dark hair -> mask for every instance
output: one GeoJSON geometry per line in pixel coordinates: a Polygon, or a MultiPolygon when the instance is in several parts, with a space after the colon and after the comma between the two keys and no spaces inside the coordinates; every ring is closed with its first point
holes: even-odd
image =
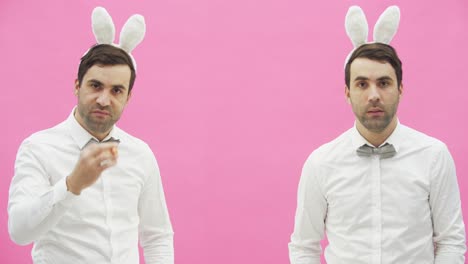
{"type": "Polygon", "coordinates": [[[365,58],[381,62],[386,62],[390,63],[394,70],[396,74],[398,87],[400,87],[402,80],[402,63],[399,58],[397,54],[395,49],[389,45],[381,43],[371,43],[362,45],[355,50],[351,55],[345,67],[345,82],[348,88],[350,87],[350,68],[353,61],[358,58],[365,58]]]}
{"type": "Polygon", "coordinates": [[[80,86],[84,76],[88,70],[90,68],[94,65],[128,65],[131,71],[131,74],[129,86],[129,94],[133,86],[136,76],[135,69],[131,57],[127,53],[127,52],[117,47],[107,44],[95,44],[81,59],[78,71],[77,79],[80,86]]]}

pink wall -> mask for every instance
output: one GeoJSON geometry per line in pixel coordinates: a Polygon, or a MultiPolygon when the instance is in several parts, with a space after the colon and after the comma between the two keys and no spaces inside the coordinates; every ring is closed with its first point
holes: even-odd
{"type": "Polygon", "coordinates": [[[343,95],[343,60],[352,47],[344,31],[344,17],[350,4],[359,4],[363,8],[372,27],[380,13],[389,5],[398,4],[402,12],[400,29],[392,43],[397,49],[404,63],[405,94],[400,105],[400,121],[445,141],[456,161],[465,217],[468,222],[468,145],[467,104],[468,100],[466,62],[468,58],[468,3],[464,0],[424,1],[373,1],[248,0],[226,1],[205,0],[135,1],[23,1],[3,0],[0,4],[0,73],[3,88],[0,97],[1,120],[0,189],[0,263],[30,263],[30,247],[20,247],[10,241],[7,230],[7,199],[16,151],[21,141],[33,132],[52,126],[66,118],[75,103],[72,89],[79,58],[94,41],[90,26],[90,13],[95,6],[104,5],[110,13],[119,30],[130,14],[139,12],[147,18],[147,37],[134,53],[139,69],[133,97],[119,124],[125,130],[147,141],[157,154],[175,233],[176,263],[260,263],[279,264],[288,262],[287,244],[293,228],[297,186],[303,162],[312,150],[335,137],[354,123],[353,114],[343,95]]]}

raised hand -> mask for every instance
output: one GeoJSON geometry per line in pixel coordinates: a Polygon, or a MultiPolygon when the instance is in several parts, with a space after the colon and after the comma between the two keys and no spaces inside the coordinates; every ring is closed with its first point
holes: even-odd
{"type": "Polygon", "coordinates": [[[118,143],[114,142],[104,142],[106,143],[91,144],[84,148],[76,165],[71,174],[67,177],[66,181],[68,190],[74,194],[79,195],[81,191],[95,183],[103,171],[108,168],[113,166],[117,163],[118,153],[118,143]]]}

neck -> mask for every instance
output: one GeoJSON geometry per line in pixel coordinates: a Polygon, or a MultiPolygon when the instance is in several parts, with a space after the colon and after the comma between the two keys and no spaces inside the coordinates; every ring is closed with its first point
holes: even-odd
{"type": "Polygon", "coordinates": [[[396,116],[395,116],[389,124],[384,130],[378,132],[374,132],[369,130],[362,125],[358,120],[356,126],[356,127],[359,133],[370,143],[375,147],[379,146],[392,134],[396,127],[398,122],[396,116]]]}

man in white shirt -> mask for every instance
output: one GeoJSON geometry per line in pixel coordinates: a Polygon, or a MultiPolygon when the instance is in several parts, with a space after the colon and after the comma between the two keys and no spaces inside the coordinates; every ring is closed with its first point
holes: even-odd
{"type": "Polygon", "coordinates": [[[329,244],[325,250],[325,258],[328,264],[346,263],[391,264],[444,263],[463,264],[465,251],[465,230],[462,216],[459,191],[453,159],[444,143],[399,123],[396,113],[403,90],[401,62],[393,48],[387,44],[373,43],[360,46],[351,55],[345,67],[345,95],[356,117],[355,126],[335,139],[314,151],[304,165],[298,190],[298,200],[294,230],[288,247],[291,264],[320,264],[321,248],[320,244],[326,232],[329,244]]]}
{"type": "Polygon", "coordinates": [[[9,217],[8,226],[11,239],[19,245],[34,243],[32,253],[33,263],[139,263],[138,240],[143,248],[146,263],[173,264],[173,232],[169,217],[156,159],[146,143],[128,134],[115,126],[131,96],[135,75],[134,63],[128,53],[121,48],[106,44],[97,44],[90,49],[81,60],[75,85],[75,93],[79,102],[66,120],[54,127],[35,133],[23,141],[19,149],[15,165],[15,173],[10,188],[8,210],[9,217]]]}

